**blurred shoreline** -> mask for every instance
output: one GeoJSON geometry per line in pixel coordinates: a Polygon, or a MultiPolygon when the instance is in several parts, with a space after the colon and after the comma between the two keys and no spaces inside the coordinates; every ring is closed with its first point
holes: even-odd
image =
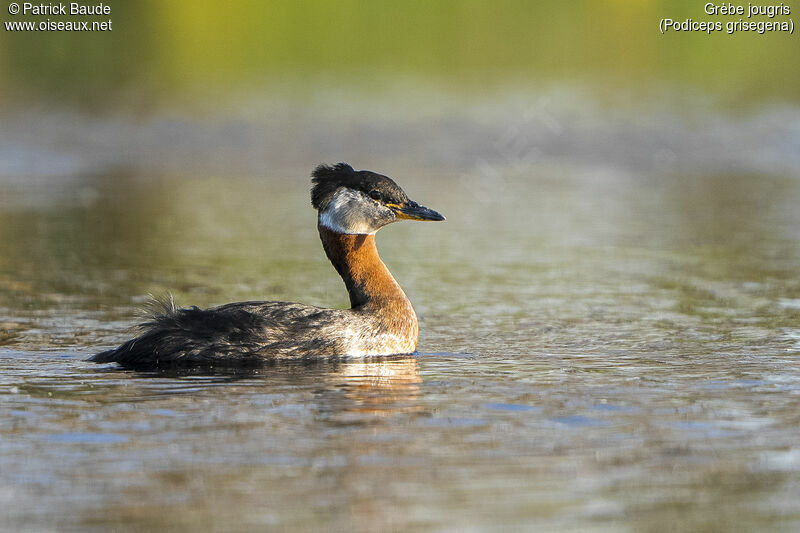
{"type": "Polygon", "coordinates": [[[37,107],[0,110],[0,184],[18,189],[79,181],[84,177],[120,172],[142,176],[174,175],[195,176],[259,176],[271,178],[304,174],[315,164],[346,159],[361,167],[377,166],[407,171],[418,169],[444,169],[443,178],[477,173],[491,180],[508,168],[546,166],[593,171],[594,178],[603,173],[636,173],[641,180],[658,179],[670,174],[709,173],[764,174],[800,177],[800,107],[788,104],[768,106],[741,115],[727,114],[697,98],[671,102],[642,101],[634,105],[611,105],[584,91],[556,87],[536,90],[520,89],[466,102],[429,88],[412,94],[355,99],[345,91],[319,91],[314,98],[249,97],[204,106],[204,113],[188,107],[175,107],[137,116],[122,113],[90,114],[68,107],[37,107]]]}

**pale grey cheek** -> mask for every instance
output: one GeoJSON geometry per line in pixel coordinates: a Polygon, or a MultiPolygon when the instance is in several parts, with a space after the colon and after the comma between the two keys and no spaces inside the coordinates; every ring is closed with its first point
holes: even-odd
{"type": "Polygon", "coordinates": [[[367,204],[363,203],[353,206],[352,210],[347,213],[347,225],[352,228],[365,228],[372,232],[376,231],[382,227],[396,220],[395,216],[389,209],[371,202],[367,204]]]}
{"type": "Polygon", "coordinates": [[[320,215],[320,221],[329,228],[341,232],[358,234],[375,232],[382,227],[397,220],[393,212],[388,208],[373,201],[362,194],[347,190],[341,190],[335,194],[327,208],[320,215]]]}
{"type": "Polygon", "coordinates": [[[343,214],[344,223],[347,228],[363,230],[372,229],[372,218],[370,215],[369,211],[362,203],[350,202],[343,214]]]}
{"type": "Polygon", "coordinates": [[[397,220],[393,212],[387,208],[378,207],[374,216],[374,219],[378,228],[384,226],[397,220]]]}

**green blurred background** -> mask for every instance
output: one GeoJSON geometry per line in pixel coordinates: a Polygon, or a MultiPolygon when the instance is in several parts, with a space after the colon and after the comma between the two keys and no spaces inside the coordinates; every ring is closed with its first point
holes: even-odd
{"type": "MultiPolygon", "coordinates": [[[[379,93],[400,79],[411,80],[408,91],[418,84],[432,84],[458,95],[477,96],[511,85],[567,83],[611,95],[622,93],[699,91],[727,107],[746,107],[765,102],[796,102],[800,96],[800,49],[796,35],[747,33],[731,34],[688,33],[661,35],[658,25],[661,18],[707,20],[701,0],[617,0],[549,1],[407,0],[400,2],[353,0],[282,1],[240,0],[235,2],[142,0],[111,2],[113,31],[102,33],[0,31],[0,84],[6,107],[37,101],[101,111],[131,107],[137,110],[190,98],[204,106],[214,98],[243,91],[277,89],[306,95],[323,85],[379,93]]],[[[41,20],[48,17],[10,16],[4,1],[0,20],[41,20]]],[[[723,22],[741,17],[714,17],[723,22]]]]}

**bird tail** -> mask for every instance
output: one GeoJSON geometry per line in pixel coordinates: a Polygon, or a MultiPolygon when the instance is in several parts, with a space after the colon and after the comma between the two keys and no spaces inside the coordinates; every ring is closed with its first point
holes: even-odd
{"type": "MultiPolygon", "coordinates": [[[[135,328],[141,333],[158,324],[175,316],[178,311],[173,295],[167,291],[160,295],[149,294],[147,302],[143,305],[140,313],[142,320],[135,328]]],[[[123,353],[127,354],[132,351],[138,338],[135,338],[128,341],[116,348],[104,351],[94,355],[87,360],[98,363],[118,362],[123,353]]]]}

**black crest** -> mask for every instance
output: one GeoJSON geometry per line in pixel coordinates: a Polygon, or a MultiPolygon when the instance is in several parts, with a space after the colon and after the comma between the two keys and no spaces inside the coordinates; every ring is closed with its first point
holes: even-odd
{"type": "Polygon", "coordinates": [[[341,187],[346,187],[366,193],[377,190],[381,193],[381,197],[385,203],[396,203],[400,204],[409,200],[404,192],[394,181],[387,177],[367,170],[356,171],[348,164],[342,162],[334,165],[319,164],[312,173],[312,181],[314,185],[311,192],[312,205],[317,209],[323,208],[336,190],[341,187]]]}

